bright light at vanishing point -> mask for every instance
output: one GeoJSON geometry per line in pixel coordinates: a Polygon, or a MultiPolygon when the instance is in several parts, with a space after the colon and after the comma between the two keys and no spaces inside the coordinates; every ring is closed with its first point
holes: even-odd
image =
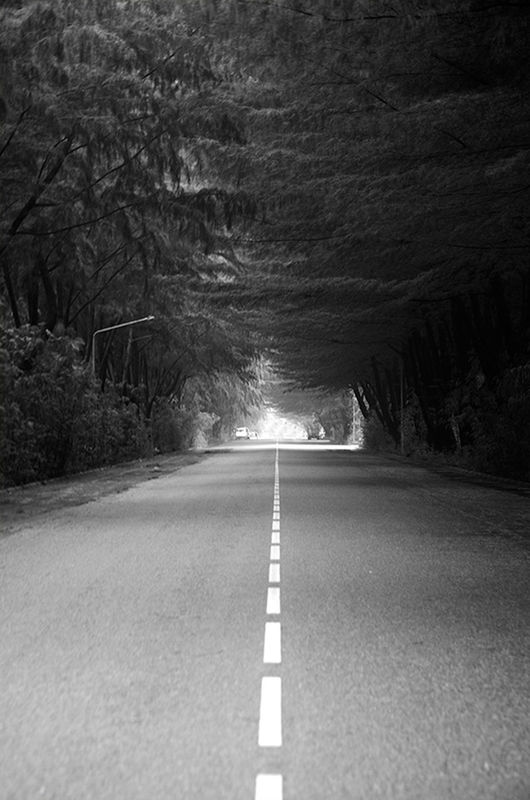
{"type": "Polygon", "coordinates": [[[259,425],[259,429],[260,437],[264,439],[274,439],[278,440],[287,439],[307,439],[307,434],[303,427],[297,423],[284,417],[279,416],[273,409],[268,409],[259,425]]]}

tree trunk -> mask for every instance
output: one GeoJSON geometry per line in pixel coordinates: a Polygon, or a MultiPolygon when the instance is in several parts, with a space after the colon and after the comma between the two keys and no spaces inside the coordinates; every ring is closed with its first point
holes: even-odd
{"type": "Polygon", "coordinates": [[[399,440],[399,426],[394,416],[390,403],[390,398],[389,389],[381,378],[378,365],[374,357],[372,359],[372,371],[374,376],[375,392],[381,412],[382,421],[385,428],[394,440],[397,446],[399,440]]]}
{"type": "Polygon", "coordinates": [[[39,325],[39,278],[37,269],[33,268],[28,277],[27,297],[28,319],[30,325],[35,326],[39,325]]]}
{"type": "Polygon", "coordinates": [[[58,315],[57,311],[58,307],[56,295],[45,260],[40,253],[37,257],[37,268],[41,278],[46,299],[46,310],[45,323],[46,329],[52,332],[57,321],[58,315]]]}
{"type": "Polygon", "coordinates": [[[21,321],[18,306],[17,299],[15,294],[10,272],[8,267],[4,259],[2,266],[4,281],[7,289],[10,307],[13,318],[14,324],[17,328],[21,326],[21,321]]]}
{"type": "Polygon", "coordinates": [[[121,380],[122,390],[123,395],[126,382],[127,371],[128,371],[131,354],[132,345],[133,337],[133,333],[130,328],[129,332],[126,350],[123,367],[121,380]]]}

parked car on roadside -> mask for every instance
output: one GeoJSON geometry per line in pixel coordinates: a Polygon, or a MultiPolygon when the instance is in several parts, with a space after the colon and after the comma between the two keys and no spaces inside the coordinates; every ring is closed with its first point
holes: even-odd
{"type": "Polygon", "coordinates": [[[250,432],[248,428],[246,427],[238,427],[235,431],[235,438],[238,439],[250,439],[250,432]]]}

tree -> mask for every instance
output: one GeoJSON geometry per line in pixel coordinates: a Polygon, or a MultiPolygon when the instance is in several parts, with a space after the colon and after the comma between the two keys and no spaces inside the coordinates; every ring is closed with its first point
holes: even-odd
{"type": "Polygon", "coordinates": [[[525,210],[528,200],[527,169],[528,49],[529,11],[521,5],[439,2],[422,3],[332,4],[275,5],[263,16],[245,6],[251,42],[238,56],[259,79],[249,82],[250,123],[255,167],[244,185],[257,193],[265,210],[257,227],[239,243],[250,254],[254,269],[230,295],[240,292],[274,342],[272,353],[284,374],[304,387],[353,388],[365,414],[375,413],[397,443],[399,438],[401,392],[418,398],[429,444],[438,450],[458,446],[455,426],[470,394],[461,388],[485,377],[485,387],[495,395],[499,414],[506,407],[500,391],[504,370],[527,364],[529,339],[527,278],[528,228],[525,210]],[[263,56],[281,27],[270,64],[263,56]]]}
{"type": "Polygon", "coordinates": [[[96,5],[58,0],[28,2],[4,6],[0,44],[7,64],[3,106],[8,124],[0,150],[6,185],[1,228],[5,295],[16,325],[28,320],[50,330],[70,327],[88,343],[95,327],[151,312],[161,318],[148,360],[141,345],[125,340],[100,360],[102,380],[120,380],[152,398],[155,386],[172,396],[182,380],[218,369],[232,375],[250,367],[260,350],[273,360],[281,376],[303,387],[334,392],[353,391],[363,414],[375,415],[397,443],[401,435],[401,396],[418,404],[429,445],[442,450],[476,439],[479,414],[469,413],[470,403],[487,402],[468,388],[480,380],[501,415],[508,406],[502,385],[509,370],[525,368],[528,356],[527,216],[529,13],[523,4],[447,0],[372,2],[306,0],[295,4],[217,0],[145,3],[104,0],[96,5]],[[213,360],[194,344],[179,361],[179,344],[198,319],[208,319],[207,349],[224,355],[213,360]],[[252,329],[252,352],[240,353],[239,339],[252,329]]]}

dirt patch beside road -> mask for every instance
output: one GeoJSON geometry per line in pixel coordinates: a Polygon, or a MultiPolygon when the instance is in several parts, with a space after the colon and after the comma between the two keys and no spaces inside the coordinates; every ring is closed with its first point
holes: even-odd
{"type": "Polygon", "coordinates": [[[162,475],[171,473],[200,460],[206,455],[199,451],[161,455],[153,457],[101,468],[63,478],[0,490],[0,536],[10,535],[30,521],[42,514],[69,506],[81,505],[109,494],[122,492],[143,481],[155,479],[162,475]]]}

